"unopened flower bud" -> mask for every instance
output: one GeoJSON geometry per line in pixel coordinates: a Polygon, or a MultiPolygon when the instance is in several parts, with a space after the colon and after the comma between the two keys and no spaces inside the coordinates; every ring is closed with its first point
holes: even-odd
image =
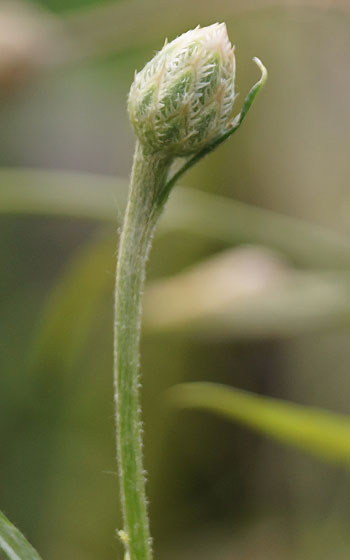
{"type": "Polygon", "coordinates": [[[131,123],[140,142],[149,152],[162,152],[177,156],[186,156],[198,152],[210,142],[222,134],[230,120],[234,98],[235,61],[233,48],[229,40],[225,23],[217,24],[189,31],[164,46],[162,50],[136,75],[129,94],[128,107],[131,123]]]}

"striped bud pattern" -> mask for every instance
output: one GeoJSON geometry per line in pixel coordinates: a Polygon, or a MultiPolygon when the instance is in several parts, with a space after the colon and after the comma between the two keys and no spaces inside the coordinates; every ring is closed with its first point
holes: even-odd
{"type": "Polygon", "coordinates": [[[177,156],[186,156],[196,153],[222,133],[230,120],[234,99],[235,62],[234,51],[227,34],[226,25],[217,23],[210,26],[189,31],[164,46],[146,66],[136,75],[129,94],[128,107],[131,122],[139,140],[149,152],[162,152],[177,156]]]}

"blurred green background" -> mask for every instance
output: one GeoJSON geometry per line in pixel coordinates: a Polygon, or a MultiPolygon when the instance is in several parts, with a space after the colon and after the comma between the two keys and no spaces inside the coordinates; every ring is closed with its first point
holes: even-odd
{"type": "Polygon", "coordinates": [[[238,425],[198,412],[170,410],[164,395],[167,388],[180,381],[214,381],[303,404],[349,414],[350,377],[350,282],[349,97],[350,7],[347,1],[196,0],[123,0],[115,1],[49,0],[38,2],[5,0],[0,1],[0,289],[1,305],[0,328],[0,508],[16,523],[47,560],[83,560],[123,558],[115,530],[121,527],[115,456],[112,370],[113,280],[118,228],[123,211],[135,140],[126,113],[126,98],[135,69],[140,69],[164,43],[192,27],[225,20],[231,40],[236,45],[238,110],[247,92],[258,76],[252,57],[258,55],[269,69],[269,80],[240,131],[181,180],[181,188],[175,189],[155,240],[148,271],[142,347],[145,450],[151,518],[156,557],[209,560],[341,560],[349,557],[350,482],[348,470],[273,442],[238,425]]]}

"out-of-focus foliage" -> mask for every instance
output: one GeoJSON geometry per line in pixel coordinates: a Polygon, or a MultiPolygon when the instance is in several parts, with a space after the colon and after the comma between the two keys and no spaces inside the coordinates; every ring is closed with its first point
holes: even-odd
{"type": "Polygon", "coordinates": [[[173,387],[168,391],[168,396],[172,403],[182,408],[207,410],[223,417],[240,422],[261,432],[274,439],[300,448],[328,460],[349,465],[350,461],[350,416],[335,415],[330,412],[286,402],[279,399],[274,399],[221,385],[213,383],[196,382],[180,384],[173,387]]]}
{"type": "Polygon", "coordinates": [[[29,543],[27,542],[25,538],[0,511],[0,549],[8,560],[40,560],[39,556],[29,543]]]}
{"type": "MultiPolygon", "coordinates": [[[[132,0],[115,1],[51,0],[37,2],[9,0],[0,3],[0,254],[1,260],[0,505],[46,559],[87,560],[122,557],[115,531],[120,526],[114,444],[114,418],[112,388],[112,306],[116,236],[125,203],[134,139],[126,114],[126,97],[133,75],[165,41],[192,27],[224,20],[236,49],[238,90],[245,93],[256,78],[251,58],[259,55],[269,70],[270,80],[242,128],[229,141],[182,179],[172,196],[155,240],[145,297],[143,356],[145,449],[152,522],[157,557],[196,559],[341,560],[349,558],[349,476],[347,471],[273,443],[245,429],[209,415],[170,413],[165,397],[167,388],[182,381],[209,381],[339,414],[349,414],[349,331],[350,239],[348,65],[350,12],[347,0],[306,0],[196,1],[132,0]]],[[[243,99],[238,96],[234,113],[238,113],[243,99]]]]}

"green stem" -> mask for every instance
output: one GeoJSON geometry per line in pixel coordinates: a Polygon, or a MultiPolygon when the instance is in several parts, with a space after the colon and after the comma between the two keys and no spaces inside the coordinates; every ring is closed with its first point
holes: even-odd
{"type": "Polygon", "coordinates": [[[142,455],[142,431],[139,395],[139,356],[141,305],[141,296],[144,283],[146,263],[150,249],[153,232],[162,206],[158,201],[158,197],[165,183],[170,164],[170,159],[159,155],[145,155],[140,144],[136,145],[129,197],[120,243],[117,267],[115,301],[115,344],[114,351],[117,434],[117,442],[120,482],[120,488],[124,520],[125,543],[130,560],[151,560],[152,552],[145,489],[145,482],[142,455]]]}

